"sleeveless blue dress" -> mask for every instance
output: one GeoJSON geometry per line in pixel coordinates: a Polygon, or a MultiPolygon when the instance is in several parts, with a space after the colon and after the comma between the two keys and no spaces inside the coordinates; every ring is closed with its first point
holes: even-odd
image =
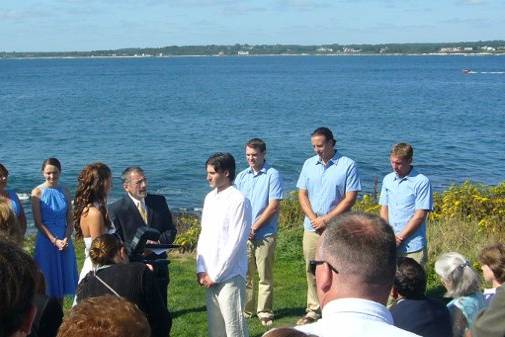
{"type": "MultiPolygon", "coordinates": [[[[77,286],[78,277],[75,252],[72,241],[70,240],[66,249],[60,251],[47,239],[45,235],[39,232],[36,239],[35,251],[34,258],[45,277],[46,285],[46,295],[54,297],[61,298],[67,295],[75,295],[77,286]]],[[[40,198],[40,206],[42,222],[55,237],[62,240],[65,236],[67,225],[67,212],[68,206],[63,189],[61,187],[51,188],[47,188],[42,185],[38,187],[43,191],[40,198]]]]}

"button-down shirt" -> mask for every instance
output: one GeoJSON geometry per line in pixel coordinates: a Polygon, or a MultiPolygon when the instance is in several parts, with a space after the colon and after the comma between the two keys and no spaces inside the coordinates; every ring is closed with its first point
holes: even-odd
{"type": "MultiPolygon", "coordinates": [[[[337,150],[334,155],[325,166],[317,155],[306,160],[304,164],[297,183],[297,188],[307,190],[312,209],[317,216],[321,216],[330,212],[344,198],[346,193],[361,190],[361,185],[357,167],[354,161],[347,157],[340,155],[337,150]]],[[[304,220],[304,228],[308,231],[314,231],[309,218],[306,216],[304,220]]]]}
{"type": "MultiPolygon", "coordinates": [[[[259,171],[255,172],[249,167],[238,174],[235,180],[236,187],[250,200],[252,209],[252,223],[254,224],[264,211],[272,200],[281,200],[283,192],[282,185],[282,181],[279,172],[265,163],[259,171]]],[[[255,236],[256,239],[262,239],[277,234],[278,212],[270,217],[256,233],[255,236]]]]}
{"type": "Polygon", "coordinates": [[[240,274],[245,280],[247,271],[247,241],[251,225],[251,208],[249,200],[239,191],[233,185],[218,193],[216,188],[208,193],[205,199],[202,213],[201,230],[197,246],[197,273],[206,272],[213,282],[217,283],[224,282],[240,274]]]}
{"type": "MultiPolygon", "coordinates": [[[[429,179],[425,176],[418,173],[413,166],[410,173],[404,177],[400,177],[394,172],[390,173],[384,177],[379,201],[380,205],[388,207],[388,220],[393,229],[396,234],[402,231],[414,214],[416,210],[422,210],[431,211],[433,207],[432,191],[429,179]]],[[[402,244],[399,248],[399,252],[415,252],[424,248],[427,244],[426,237],[426,224],[424,221],[413,234],[411,234],[402,244]]]]}
{"type": "Polygon", "coordinates": [[[385,306],[377,302],[364,299],[354,298],[345,298],[331,301],[325,305],[322,311],[322,318],[316,322],[308,325],[297,326],[296,329],[309,334],[314,334],[320,337],[412,337],[419,336],[410,332],[401,329],[394,326],[392,316],[385,306]]]}

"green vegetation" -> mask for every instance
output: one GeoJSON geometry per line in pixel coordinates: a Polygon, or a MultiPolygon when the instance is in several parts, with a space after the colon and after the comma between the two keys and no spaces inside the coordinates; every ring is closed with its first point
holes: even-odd
{"type": "MultiPolygon", "coordinates": [[[[433,270],[434,261],[442,252],[457,251],[464,255],[478,268],[476,257],[480,249],[487,244],[505,239],[505,182],[495,187],[466,183],[453,186],[443,192],[435,194],[435,210],[431,213],[428,228],[429,256],[428,271],[429,279],[428,283],[429,293],[442,296],[443,289],[433,270]]],[[[276,316],[274,327],[291,326],[304,313],[306,288],[301,244],[303,231],[302,226],[303,217],[295,194],[291,194],[281,205],[280,228],[276,252],[275,275],[275,292],[274,309],[276,316]]],[[[183,214],[178,217],[177,225],[180,231],[177,242],[184,246],[183,252],[171,252],[169,296],[169,306],[174,317],[172,336],[207,336],[207,328],[204,289],[197,285],[195,274],[194,249],[199,231],[199,220],[195,215],[183,214]]],[[[355,204],[354,210],[364,211],[378,214],[379,207],[373,197],[366,195],[355,204]]],[[[261,336],[266,330],[255,317],[248,320],[251,336],[261,336]]],[[[76,248],[80,265],[82,265],[82,243],[78,242],[76,248]]],[[[66,311],[70,308],[71,300],[67,299],[65,303],[66,311]]],[[[33,247],[33,239],[27,241],[27,247],[33,247]]]]}
{"type": "Polygon", "coordinates": [[[491,41],[459,42],[437,43],[405,43],[363,44],[342,45],[337,43],[321,45],[283,45],[279,44],[269,45],[253,45],[245,44],[223,45],[169,46],[157,48],[130,48],[111,50],[78,51],[58,52],[24,52],[6,51],[0,52],[0,58],[62,57],[135,57],[184,56],[218,56],[241,55],[322,55],[373,54],[425,54],[436,53],[465,54],[487,53],[492,54],[505,54],[505,41],[501,40],[491,41]]]}

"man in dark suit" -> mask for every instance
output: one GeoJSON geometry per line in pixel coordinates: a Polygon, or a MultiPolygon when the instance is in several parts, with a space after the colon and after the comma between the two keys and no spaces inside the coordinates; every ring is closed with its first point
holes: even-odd
{"type": "MultiPolygon", "coordinates": [[[[172,215],[169,209],[164,196],[147,193],[147,180],[142,169],[137,166],[132,166],[124,170],[122,174],[123,187],[126,192],[123,198],[110,205],[109,210],[109,215],[123,241],[129,246],[139,227],[146,226],[157,229],[161,234],[157,243],[170,244],[174,241],[177,231],[172,219],[172,215]]],[[[160,290],[165,303],[167,299],[167,287],[169,282],[168,265],[154,264],[154,271],[159,282],[160,290]]],[[[166,254],[157,255],[151,252],[146,252],[145,257],[146,260],[153,260],[166,258],[166,254]]]]}
{"type": "Polygon", "coordinates": [[[397,267],[393,288],[393,298],[397,299],[397,304],[390,309],[394,321],[394,325],[400,328],[417,334],[426,337],[443,337],[452,336],[451,320],[449,312],[445,304],[436,299],[425,296],[426,284],[426,275],[422,266],[412,258],[406,257],[399,257],[397,267]]]}

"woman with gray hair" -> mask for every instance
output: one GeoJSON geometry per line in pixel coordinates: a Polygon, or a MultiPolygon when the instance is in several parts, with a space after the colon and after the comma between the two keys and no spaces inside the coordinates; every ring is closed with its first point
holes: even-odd
{"type": "Polygon", "coordinates": [[[452,297],[452,299],[447,305],[451,315],[452,322],[453,336],[456,337],[464,336],[466,331],[472,324],[478,312],[486,306],[486,302],[480,290],[480,280],[479,276],[471,266],[468,260],[462,255],[456,252],[450,252],[440,256],[435,263],[435,270],[447,291],[445,297],[452,297]]]}

